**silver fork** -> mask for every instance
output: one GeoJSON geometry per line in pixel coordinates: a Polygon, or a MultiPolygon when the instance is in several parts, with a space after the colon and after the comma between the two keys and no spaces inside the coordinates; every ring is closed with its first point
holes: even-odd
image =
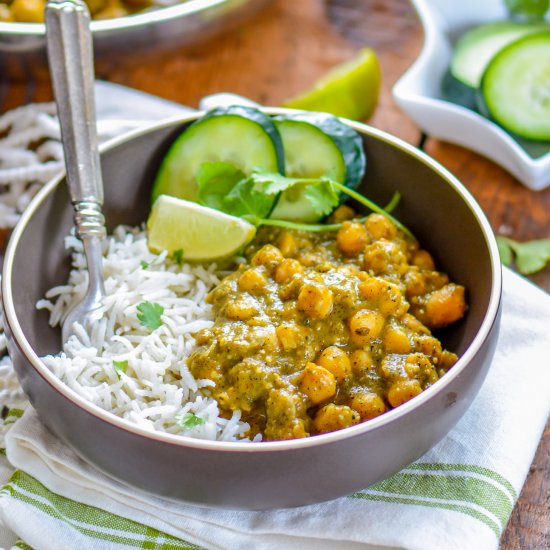
{"type": "Polygon", "coordinates": [[[45,12],[47,45],[50,71],[62,136],[69,193],[75,212],[74,220],[76,228],[76,235],[82,240],[89,276],[88,288],[83,300],[71,309],[63,323],[62,332],[63,344],[67,341],[73,330],[74,322],[86,326],[102,317],[101,299],[104,294],[101,245],[106,233],[104,216],[102,212],[103,198],[103,187],[98,147],[93,84],[94,86],[93,52],[90,28],[90,16],[86,4],[80,0],[51,1],[47,3],[45,12]]]}

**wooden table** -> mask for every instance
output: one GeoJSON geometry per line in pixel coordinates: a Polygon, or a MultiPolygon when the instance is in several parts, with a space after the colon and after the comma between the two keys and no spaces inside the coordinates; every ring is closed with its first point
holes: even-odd
{"type": "MultiPolygon", "coordinates": [[[[303,90],[334,65],[351,58],[363,44],[373,47],[379,55],[383,77],[382,91],[377,111],[369,123],[417,145],[421,142],[421,131],[398,109],[391,96],[391,87],[419,53],[423,38],[418,18],[407,0],[274,0],[272,5],[252,21],[206,43],[160,55],[153,51],[122,60],[113,55],[109,63],[104,61],[98,77],[146,91],[187,105],[196,106],[203,95],[221,91],[240,93],[264,104],[275,105],[303,90]]],[[[501,168],[473,152],[429,138],[423,144],[425,150],[449,169],[467,186],[479,202],[496,232],[520,240],[550,237],[550,189],[538,193],[527,190],[501,168]]],[[[550,424],[545,433],[528,478],[502,540],[503,550],[550,548],[550,511],[548,505],[550,489],[550,424]]],[[[34,82],[30,84],[1,83],[4,92],[0,97],[2,111],[25,102],[51,100],[51,93],[48,82],[34,82]]],[[[550,292],[550,267],[531,278],[538,285],[550,292]]]]}

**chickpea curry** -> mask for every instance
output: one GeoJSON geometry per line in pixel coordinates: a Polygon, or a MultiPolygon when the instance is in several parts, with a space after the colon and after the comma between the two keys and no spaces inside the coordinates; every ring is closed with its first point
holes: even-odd
{"type": "Polygon", "coordinates": [[[246,252],[246,262],[219,284],[208,297],[215,315],[214,326],[197,333],[197,349],[189,358],[188,365],[194,377],[214,380],[211,392],[218,401],[222,414],[230,416],[233,410],[241,410],[243,419],[250,424],[250,438],[260,434],[264,440],[281,440],[305,437],[341,429],[373,418],[409,400],[436,382],[457,360],[457,355],[445,349],[431,331],[457,321],[466,312],[465,287],[450,282],[447,275],[436,270],[431,255],[401,231],[385,216],[376,213],[359,220],[347,205],[336,209],[331,221],[344,223],[337,232],[304,232],[263,227],[246,252]]]}
{"type": "MultiPolygon", "coordinates": [[[[165,6],[156,0],[85,0],[93,19],[108,19],[122,17],[150,9],[161,8],[165,6]]],[[[44,22],[44,11],[47,0],[0,0],[0,22],[21,22],[40,23],[44,22]]]]}

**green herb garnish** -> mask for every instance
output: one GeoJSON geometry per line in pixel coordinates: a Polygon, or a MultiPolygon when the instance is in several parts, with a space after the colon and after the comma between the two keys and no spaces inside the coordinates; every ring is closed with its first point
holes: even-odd
{"type": "Polygon", "coordinates": [[[154,330],[158,328],[162,325],[161,316],[164,312],[164,308],[159,304],[146,301],[139,304],[137,307],[138,312],[137,317],[143,326],[154,330]]]}
{"type": "Polygon", "coordinates": [[[549,0],[503,0],[509,12],[513,19],[518,19],[522,21],[530,22],[543,21],[544,17],[550,6],[549,0]]]}
{"type": "Polygon", "coordinates": [[[279,194],[284,191],[290,190],[303,195],[320,218],[328,215],[340,202],[340,193],[348,195],[372,211],[385,215],[403,231],[412,237],[411,232],[389,213],[396,205],[400,197],[398,193],[393,196],[387,209],[383,209],[359,193],[337,182],[325,177],[317,178],[290,178],[277,173],[254,172],[247,177],[229,162],[217,162],[213,163],[204,163],[199,170],[197,177],[200,204],[211,207],[230,215],[244,218],[255,226],[267,225],[315,232],[340,230],[341,224],[316,224],[298,223],[269,218],[279,194]]]}
{"type": "Polygon", "coordinates": [[[202,425],[206,423],[206,420],[192,413],[180,413],[176,415],[176,421],[179,426],[186,429],[191,429],[202,425]]]}
{"type": "Polygon", "coordinates": [[[183,263],[184,253],[182,249],[177,249],[179,250],[175,250],[172,255],[177,264],[181,266],[183,263]]]}
{"type": "Polygon", "coordinates": [[[150,263],[142,260],[140,263],[140,265],[141,269],[145,270],[146,269],[151,265],[150,263]]]}
{"type": "Polygon", "coordinates": [[[507,266],[511,266],[514,262],[518,272],[524,275],[529,275],[541,270],[550,262],[550,239],[540,239],[523,242],[519,242],[503,236],[497,236],[497,242],[502,263],[507,266]]]}
{"type": "Polygon", "coordinates": [[[128,361],[126,360],[119,361],[115,360],[113,360],[113,366],[119,378],[122,373],[125,373],[128,366],[128,361]]]}
{"type": "Polygon", "coordinates": [[[230,193],[235,185],[246,177],[242,171],[232,164],[227,162],[206,162],[201,165],[198,170],[196,175],[196,179],[199,190],[208,188],[208,193],[204,193],[201,199],[204,205],[214,209],[223,211],[223,205],[225,197],[230,193]]]}

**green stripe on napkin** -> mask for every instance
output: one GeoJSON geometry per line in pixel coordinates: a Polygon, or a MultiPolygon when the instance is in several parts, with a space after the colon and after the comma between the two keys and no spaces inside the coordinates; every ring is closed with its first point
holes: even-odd
{"type": "Polygon", "coordinates": [[[368,500],[417,505],[445,509],[464,513],[486,524],[499,537],[505,527],[518,495],[510,483],[498,473],[486,468],[463,464],[416,463],[389,478],[350,496],[368,500]]]}
{"type": "Polygon", "coordinates": [[[157,550],[193,550],[201,548],[162,532],[92,506],[85,505],[58,495],[50,491],[43,485],[31,476],[17,469],[1,492],[9,493],[11,497],[33,506],[56,520],[64,523],[82,534],[91,538],[101,539],[114,543],[146,549],[157,550]]]}

